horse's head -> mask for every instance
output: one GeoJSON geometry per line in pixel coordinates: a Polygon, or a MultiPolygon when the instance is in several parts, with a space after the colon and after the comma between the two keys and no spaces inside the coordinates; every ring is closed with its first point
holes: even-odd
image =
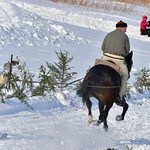
{"type": "Polygon", "coordinates": [[[129,74],[130,73],[133,63],[132,59],[133,53],[133,51],[131,51],[125,58],[128,70],[129,74]]]}

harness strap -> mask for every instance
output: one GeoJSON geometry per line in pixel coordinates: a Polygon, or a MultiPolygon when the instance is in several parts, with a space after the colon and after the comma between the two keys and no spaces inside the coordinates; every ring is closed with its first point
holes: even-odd
{"type": "Polygon", "coordinates": [[[120,85],[115,85],[117,86],[113,85],[115,86],[98,86],[86,85],[87,87],[100,88],[104,89],[104,88],[108,89],[107,88],[113,89],[111,88],[120,88],[120,85]]]}

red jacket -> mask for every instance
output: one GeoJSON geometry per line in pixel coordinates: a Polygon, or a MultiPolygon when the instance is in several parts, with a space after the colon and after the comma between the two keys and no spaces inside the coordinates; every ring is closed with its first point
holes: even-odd
{"type": "Polygon", "coordinates": [[[143,31],[147,29],[147,27],[150,27],[150,25],[147,21],[147,16],[143,16],[142,19],[140,26],[140,31],[143,31]]]}

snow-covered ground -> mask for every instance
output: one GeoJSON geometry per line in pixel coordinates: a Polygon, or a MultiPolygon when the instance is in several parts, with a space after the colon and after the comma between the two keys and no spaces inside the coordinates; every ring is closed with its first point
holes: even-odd
{"type": "MultiPolygon", "coordinates": [[[[150,38],[146,36],[141,36],[139,32],[139,24],[143,13],[150,14],[150,11],[144,8],[142,13],[142,7],[132,14],[110,13],[88,8],[69,6],[62,4],[52,3],[48,0],[19,0],[0,0],[0,71],[3,71],[3,64],[10,60],[11,53],[22,61],[26,63],[29,70],[35,74],[39,72],[39,67],[47,61],[52,62],[56,61],[56,56],[55,51],[66,50],[73,58],[72,65],[77,73],[77,78],[84,77],[87,69],[94,64],[95,59],[102,57],[101,45],[104,38],[107,33],[115,29],[116,22],[122,20],[128,23],[127,35],[130,37],[131,49],[134,53],[133,59],[134,63],[129,81],[131,86],[135,79],[133,74],[139,69],[143,67],[150,68],[150,62],[149,57],[150,51],[150,38]]],[[[8,136],[0,139],[0,149],[7,150],[94,150],[105,150],[108,148],[114,148],[120,150],[127,150],[132,148],[132,150],[150,150],[150,97],[148,92],[141,95],[136,94],[134,99],[127,100],[130,106],[124,121],[117,122],[114,117],[122,112],[122,108],[114,105],[109,114],[108,121],[109,131],[105,132],[102,127],[88,126],[86,121],[87,117],[87,112],[86,107],[82,106],[81,99],[71,92],[71,98],[64,104],[59,99],[43,98],[39,97],[28,100],[29,104],[35,109],[32,110],[16,99],[6,100],[6,104],[0,103],[0,135],[6,133],[8,136]]],[[[95,120],[98,116],[98,110],[95,99],[92,99],[94,103],[93,112],[95,120]]]]}

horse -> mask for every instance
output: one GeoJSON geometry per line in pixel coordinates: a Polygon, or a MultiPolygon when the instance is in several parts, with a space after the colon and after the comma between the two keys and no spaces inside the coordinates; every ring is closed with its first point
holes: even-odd
{"type": "MultiPolygon", "coordinates": [[[[129,106],[126,102],[124,97],[121,103],[118,103],[116,100],[119,94],[121,83],[121,77],[119,73],[113,68],[107,65],[101,64],[97,64],[99,65],[94,65],[94,66],[90,68],[83,80],[80,87],[77,91],[77,95],[81,97],[84,104],[85,102],[88,109],[88,123],[91,124],[93,120],[93,117],[91,109],[92,107],[92,103],[90,99],[90,97],[93,97],[97,99],[98,101],[99,113],[99,117],[95,124],[95,125],[99,126],[103,121],[103,127],[107,132],[108,128],[107,119],[109,111],[113,105],[113,103],[115,103],[123,108],[122,114],[116,116],[116,120],[119,121],[124,120],[124,118],[129,106]]],[[[132,51],[125,57],[126,64],[127,64],[128,72],[130,75],[131,68],[133,64],[132,57],[133,53],[132,51]]]]}

